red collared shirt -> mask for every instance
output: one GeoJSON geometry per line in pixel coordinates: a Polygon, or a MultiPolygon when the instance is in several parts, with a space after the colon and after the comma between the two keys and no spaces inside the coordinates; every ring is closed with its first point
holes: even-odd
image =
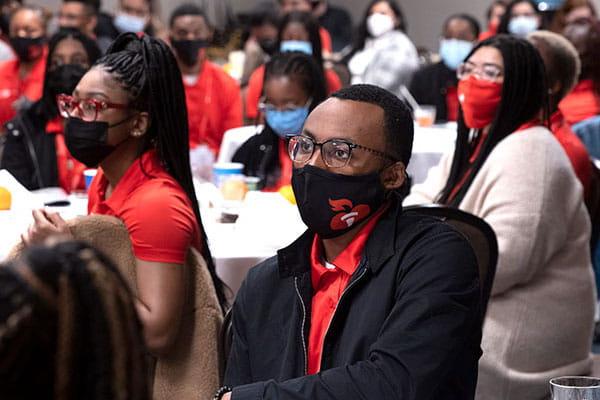
{"type": "Polygon", "coordinates": [[[108,182],[100,167],[89,189],[88,213],[116,216],[123,221],[129,233],[134,253],[137,258],[145,261],[182,264],[191,245],[200,249],[200,238],[198,224],[190,200],[176,180],[165,171],[154,150],[145,153],[133,162],[114,189],[110,197],[106,200],[106,193],[108,182]]]}
{"type": "Polygon", "coordinates": [[[369,237],[377,223],[389,206],[385,205],[378,210],[364,225],[346,248],[330,263],[322,261],[322,249],[321,240],[316,234],[313,240],[311,251],[311,277],[314,293],[312,298],[311,321],[308,345],[308,374],[314,374],[320,371],[321,358],[324,340],[331,320],[343,292],[360,263],[364,248],[369,237]]]}
{"type": "Polygon", "coordinates": [[[68,193],[77,190],[85,190],[85,182],[83,174],[86,166],[75,159],[69,152],[65,142],[63,127],[63,120],[60,116],[46,123],[46,133],[55,135],[55,142],[58,177],[59,186],[68,193]]]}
{"type": "Polygon", "coordinates": [[[572,125],[600,114],[600,96],[595,92],[593,81],[585,79],[579,82],[567,96],[563,98],[559,104],[559,108],[567,122],[572,125]]]}
{"type": "Polygon", "coordinates": [[[239,87],[236,81],[218,66],[205,60],[195,83],[191,84],[184,79],[184,84],[188,116],[190,149],[205,143],[216,155],[219,151],[224,133],[230,129],[242,126],[242,101],[239,87]]]}

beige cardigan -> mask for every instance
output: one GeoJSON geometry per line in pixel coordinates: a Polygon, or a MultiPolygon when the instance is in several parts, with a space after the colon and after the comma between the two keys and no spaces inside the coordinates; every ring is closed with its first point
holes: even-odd
{"type": "MultiPolygon", "coordinates": [[[[534,127],[511,135],[499,143],[488,157],[460,204],[460,209],[481,217],[491,225],[497,236],[499,248],[498,265],[483,331],[482,348],[484,353],[480,361],[477,400],[534,400],[547,398],[549,391],[548,381],[555,376],[586,374],[591,372],[590,352],[594,320],[595,290],[589,250],[590,223],[582,198],[583,191],[562,148],[549,131],[541,127],[534,127]]],[[[414,186],[405,204],[432,203],[444,186],[451,167],[451,156],[446,156],[429,174],[425,182],[414,186]]]]}

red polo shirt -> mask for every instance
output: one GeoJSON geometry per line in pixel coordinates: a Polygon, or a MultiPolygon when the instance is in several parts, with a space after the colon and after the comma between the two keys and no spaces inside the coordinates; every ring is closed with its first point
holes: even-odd
{"type": "Polygon", "coordinates": [[[581,80],[575,87],[559,104],[559,108],[563,115],[567,123],[572,125],[600,114],[600,95],[594,91],[594,84],[592,80],[581,80]]]}
{"type": "Polygon", "coordinates": [[[70,153],[66,145],[63,130],[63,120],[60,116],[46,123],[46,133],[55,135],[55,142],[57,165],[59,186],[68,193],[77,190],[85,190],[85,180],[83,174],[86,168],[86,166],[74,158],[70,153]]]}
{"type": "Polygon", "coordinates": [[[224,133],[230,129],[242,126],[242,104],[240,90],[237,82],[219,67],[211,62],[205,61],[195,83],[191,84],[184,79],[184,84],[188,114],[190,148],[194,148],[201,144],[206,144],[216,155],[219,151],[224,133]]]}
{"type": "Polygon", "coordinates": [[[29,74],[20,79],[19,70],[20,63],[18,59],[11,60],[0,63],[0,126],[2,126],[17,114],[12,104],[23,96],[28,100],[32,102],[39,100],[42,95],[44,77],[45,73],[47,53],[47,48],[45,47],[42,55],[34,64],[29,74]]]}
{"type": "Polygon", "coordinates": [[[322,257],[322,247],[321,240],[316,234],[313,240],[311,251],[311,277],[314,293],[312,298],[311,319],[308,346],[308,374],[314,374],[320,371],[322,351],[326,333],[338,303],[344,291],[360,262],[364,248],[369,237],[379,220],[388,208],[387,204],[377,211],[365,224],[345,249],[331,263],[323,262],[322,257]]]}
{"type": "Polygon", "coordinates": [[[113,190],[111,195],[107,200],[106,193],[108,182],[100,167],[90,187],[88,209],[89,214],[114,215],[123,221],[128,230],[136,258],[147,261],[179,264],[183,264],[190,245],[200,249],[200,238],[198,225],[190,200],[176,180],[165,171],[158,158],[155,151],[150,150],[134,161],[113,190]]]}

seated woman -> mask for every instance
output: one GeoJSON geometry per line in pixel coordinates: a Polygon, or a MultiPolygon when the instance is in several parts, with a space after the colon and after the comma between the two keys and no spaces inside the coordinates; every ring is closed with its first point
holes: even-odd
{"type": "Polygon", "coordinates": [[[292,162],[288,155],[286,136],[299,134],[308,115],[327,96],[321,70],[311,57],[299,52],[289,52],[275,55],[266,65],[264,79],[264,94],[261,110],[264,115],[265,123],[264,129],[258,134],[252,137],[239,148],[234,155],[232,161],[244,163],[244,174],[248,176],[255,176],[261,178],[261,187],[266,190],[277,190],[283,186],[290,185],[292,170],[292,162]]]}
{"type": "Polygon", "coordinates": [[[107,257],[83,242],[63,242],[57,244],[31,248],[17,260],[0,265],[0,387],[2,398],[27,400],[64,398],[98,400],[122,398],[141,400],[150,399],[147,380],[147,366],[141,326],[135,311],[133,296],[119,272],[107,257]]]}
{"type": "Polygon", "coordinates": [[[30,190],[60,186],[68,193],[74,190],[85,189],[83,174],[85,166],[72,157],[65,144],[64,133],[64,121],[59,115],[56,99],[59,94],[71,94],[80,80],[93,63],[100,57],[100,52],[94,40],[76,30],[61,30],[50,39],[42,98],[20,113],[6,124],[7,137],[3,156],[0,160],[0,169],[6,169],[23,185],[30,190]]]}
{"type": "Polygon", "coordinates": [[[590,351],[594,321],[595,291],[589,252],[590,223],[583,200],[583,190],[563,149],[547,127],[547,87],[545,83],[543,63],[536,49],[527,41],[504,35],[498,35],[479,44],[460,68],[458,89],[461,106],[454,157],[444,157],[423,184],[414,186],[405,203],[439,203],[458,208],[483,218],[495,230],[499,248],[497,269],[483,331],[482,346],[483,353],[479,367],[477,399],[529,400],[549,397],[548,380],[555,376],[589,374],[591,369],[590,351]]]}
{"type": "MultiPolygon", "coordinates": [[[[278,42],[277,48],[282,52],[299,51],[311,56],[319,67],[325,80],[328,95],[340,89],[342,86],[339,76],[331,69],[327,68],[323,65],[323,61],[321,40],[319,34],[319,26],[317,22],[309,13],[299,12],[292,12],[283,17],[279,25],[278,42]]],[[[265,67],[261,66],[253,72],[249,80],[245,102],[245,113],[248,120],[255,120],[259,115],[258,105],[263,91],[263,84],[265,72],[265,67]]]]}
{"type": "Polygon", "coordinates": [[[528,34],[540,29],[543,29],[542,24],[543,20],[541,14],[538,10],[536,3],[532,0],[512,0],[507,6],[506,11],[502,17],[498,29],[498,34],[509,34],[521,38],[525,38],[528,34]]]}
{"type": "MultiPolygon", "coordinates": [[[[168,46],[163,42],[145,35],[139,38],[134,32],[120,36],[91,70],[86,73],[71,96],[65,96],[59,100],[59,110],[68,116],[65,131],[67,146],[75,158],[89,167],[101,166],[89,190],[89,213],[116,216],[123,221],[129,233],[136,262],[136,308],[142,322],[147,346],[152,353],[159,356],[167,356],[178,335],[184,305],[186,288],[184,262],[190,248],[195,248],[203,255],[211,274],[218,299],[225,307],[225,298],[221,281],[217,277],[200,216],[190,170],[188,132],[184,90],[176,60],[168,46]]],[[[35,222],[24,237],[26,243],[36,242],[53,232],[69,233],[64,221],[56,214],[34,211],[35,222]]]]}

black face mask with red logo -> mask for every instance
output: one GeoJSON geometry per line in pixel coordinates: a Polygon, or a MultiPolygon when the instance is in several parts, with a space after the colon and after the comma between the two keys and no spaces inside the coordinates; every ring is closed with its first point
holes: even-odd
{"type": "Polygon", "coordinates": [[[332,173],[312,166],[308,165],[293,170],[292,185],[301,217],[304,222],[311,231],[326,239],[337,237],[347,232],[376,212],[384,202],[386,197],[378,172],[366,175],[345,175],[332,173]]]}

